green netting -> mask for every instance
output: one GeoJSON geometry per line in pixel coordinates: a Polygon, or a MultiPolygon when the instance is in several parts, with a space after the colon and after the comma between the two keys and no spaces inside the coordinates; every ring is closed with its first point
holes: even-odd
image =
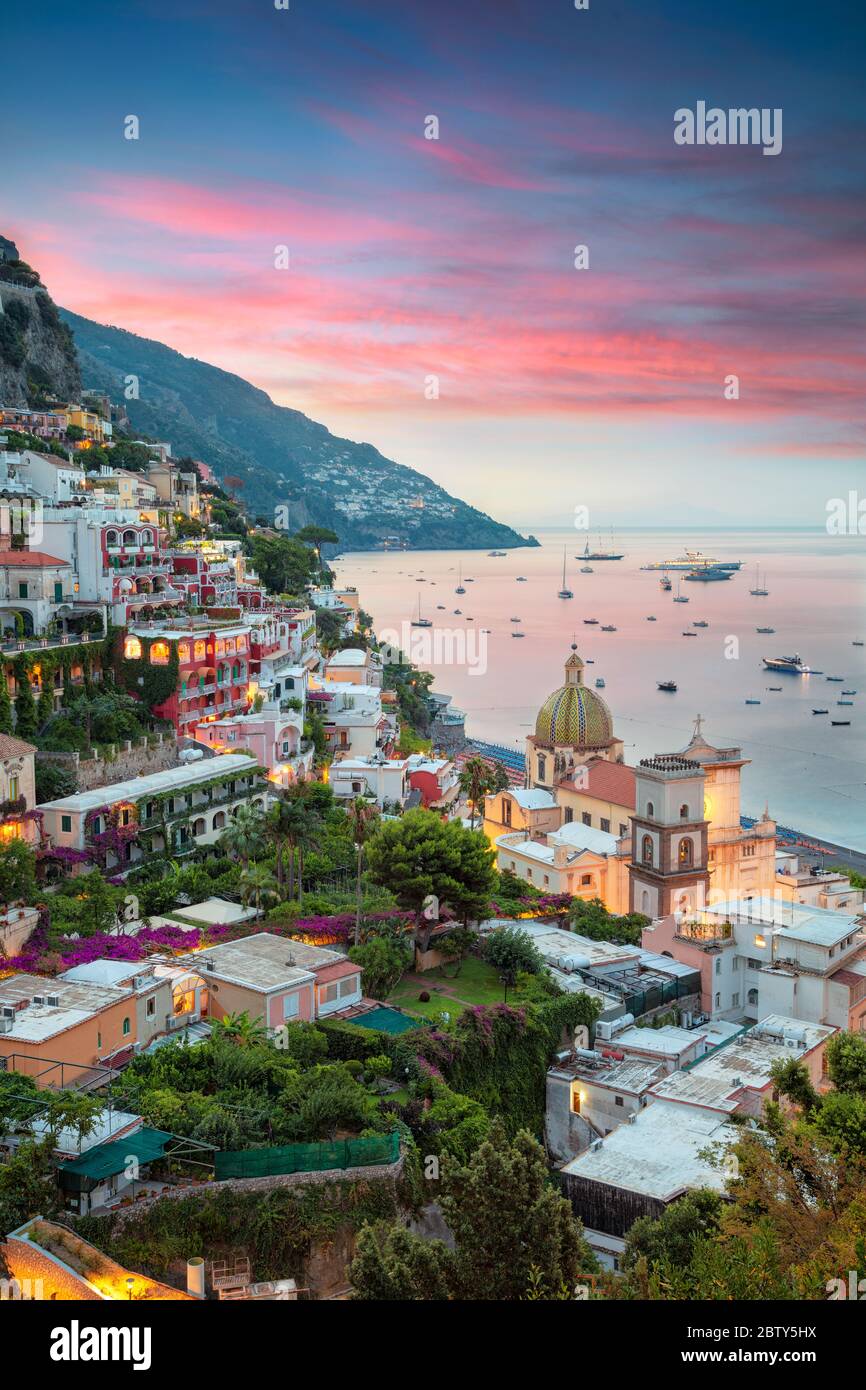
{"type": "Polygon", "coordinates": [[[299,1172],[323,1171],[396,1162],[399,1156],[399,1136],[396,1131],[388,1135],[338,1141],[301,1144],[236,1151],[218,1151],[215,1156],[215,1176],[217,1180],[236,1178],[269,1176],[299,1172]]]}

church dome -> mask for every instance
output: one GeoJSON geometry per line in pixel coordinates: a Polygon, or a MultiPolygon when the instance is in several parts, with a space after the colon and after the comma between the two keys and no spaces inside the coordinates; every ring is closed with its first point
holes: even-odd
{"type": "Polygon", "coordinates": [[[611,713],[607,705],[595,689],[583,685],[583,663],[573,648],[572,653],[565,665],[565,683],[548,697],[538,714],[535,729],[536,741],[547,746],[570,746],[584,748],[594,748],[608,745],[614,737],[611,713]]]}

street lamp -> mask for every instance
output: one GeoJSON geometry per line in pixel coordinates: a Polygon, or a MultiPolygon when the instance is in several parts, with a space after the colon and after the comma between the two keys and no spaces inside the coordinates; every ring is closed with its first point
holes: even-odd
{"type": "Polygon", "coordinates": [[[133,1275],[126,1278],[126,1283],[128,1294],[129,1299],[132,1300],[133,1295],[134,1279],[133,1275]]]}

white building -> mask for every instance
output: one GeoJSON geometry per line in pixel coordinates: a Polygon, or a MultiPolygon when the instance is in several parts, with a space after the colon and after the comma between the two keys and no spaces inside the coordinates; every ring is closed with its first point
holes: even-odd
{"type": "Polygon", "coordinates": [[[364,796],[373,797],[381,808],[390,805],[404,806],[410,793],[408,758],[349,758],[332,764],[329,775],[329,782],[335,797],[347,799],[364,796]]]}
{"type": "Polygon", "coordinates": [[[85,489],[86,471],[82,465],[56,455],[44,454],[25,449],[20,454],[7,456],[7,464],[14,467],[18,478],[31,488],[49,503],[68,503],[82,496],[85,489]]]}

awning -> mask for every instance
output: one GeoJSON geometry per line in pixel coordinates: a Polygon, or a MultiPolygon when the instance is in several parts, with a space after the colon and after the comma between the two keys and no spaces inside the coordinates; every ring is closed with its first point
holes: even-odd
{"type": "Polygon", "coordinates": [[[58,1178],[61,1186],[72,1191],[86,1191],[127,1168],[131,1159],[136,1159],[140,1165],[145,1165],[162,1156],[167,1145],[175,1137],[170,1133],[145,1126],[125,1138],[96,1146],[80,1158],[64,1164],[58,1169],[58,1178]]]}

